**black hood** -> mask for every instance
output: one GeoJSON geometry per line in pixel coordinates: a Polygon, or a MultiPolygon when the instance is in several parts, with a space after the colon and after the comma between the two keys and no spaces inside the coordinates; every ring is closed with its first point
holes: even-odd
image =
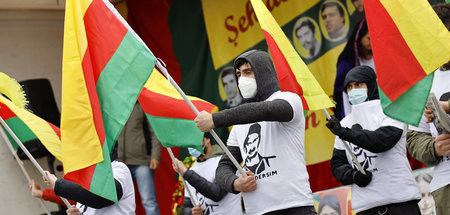
{"type": "Polygon", "coordinates": [[[344,85],[344,91],[347,93],[345,89],[349,83],[353,81],[359,83],[366,83],[366,84],[368,88],[368,100],[372,100],[379,99],[378,88],[376,80],[376,75],[374,71],[371,67],[367,66],[357,66],[350,70],[347,74],[345,78],[344,85]]]}
{"type": "Polygon", "coordinates": [[[264,101],[274,93],[280,90],[280,88],[276,72],[272,61],[270,57],[267,52],[256,50],[251,50],[244,53],[235,59],[234,66],[236,71],[236,61],[239,59],[244,59],[249,62],[254,73],[257,85],[257,92],[254,98],[249,99],[245,99],[246,102],[255,102],[264,101]]]}

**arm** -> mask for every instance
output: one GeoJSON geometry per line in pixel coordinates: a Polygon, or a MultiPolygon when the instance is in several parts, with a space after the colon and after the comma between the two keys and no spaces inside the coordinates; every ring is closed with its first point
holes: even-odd
{"type": "MultiPolygon", "coordinates": [[[[235,173],[236,173],[237,169],[232,162],[229,157],[225,154],[224,154],[219,162],[218,166],[216,170],[216,176],[215,176],[217,184],[221,187],[228,192],[236,194],[240,192],[234,190],[234,186],[233,185],[234,181],[238,178],[235,173]]],[[[239,147],[232,146],[228,146],[228,148],[231,153],[238,163],[241,163],[243,160],[241,156],[239,147]]]]}
{"type": "MultiPolygon", "coordinates": [[[[114,204],[114,202],[92,193],[79,185],[73,182],[68,181],[63,179],[57,179],[54,186],[54,190],[56,195],[70,199],[92,208],[100,209],[114,204]]],[[[117,196],[120,201],[123,194],[122,191],[122,187],[120,183],[115,179],[117,196]]]]}
{"type": "Polygon", "coordinates": [[[413,157],[419,161],[428,165],[435,165],[439,163],[439,157],[436,156],[434,147],[435,143],[435,141],[433,137],[428,133],[410,130],[408,130],[406,138],[407,138],[407,148],[412,157],[413,157]]]}
{"type": "Polygon", "coordinates": [[[193,204],[191,202],[190,198],[186,196],[184,197],[183,210],[183,215],[191,215],[192,213],[193,204]]]}
{"type": "MultiPolygon", "coordinates": [[[[63,206],[67,206],[65,204],[60,197],[56,195],[53,189],[44,189],[42,192],[42,199],[44,200],[53,202],[63,206]]],[[[68,200],[71,205],[75,205],[76,203],[77,202],[68,199],[68,200]]]]}
{"type": "Polygon", "coordinates": [[[348,163],[345,150],[339,150],[335,148],[333,152],[332,158],[330,160],[331,170],[334,177],[340,182],[344,185],[354,184],[353,178],[353,174],[356,170],[352,168],[352,166],[348,163]]]}
{"type": "Polygon", "coordinates": [[[376,153],[384,152],[392,148],[400,139],[402,135],[403,130],[393,126],[383,126],[373,131],[368,130],[364,129],[358,129],[354,128],[350,129],[340,125],[340,121],[333,115],[329,120],[326,125],[335,135],[339,136],[340,139],[348,141],[371,152],[376,153]]]}
{"type": "Polygon", "coordinates": [[[234,108],[223,110],[219,112],[213,113],[212,116],[215,127],[225,127],[238,124],[243,124],[261,121],[276,121],[285,122],[289,121],[293,118],[294,114],[293,108],[291,106],[287,101],[280,99],[276,99],[272,101],[257,102],[245,104],[238,106],[234,108]]]}
{"type": "Polygon", "coordinates": [[[195,172],[191,170],[187,170],[184,174],[184,178],[199,192],[206,197],[216,202],[220,201],[227,193],[228,192],[221,188],[218,184],[211,182],[208,181],[204,178],[195,172]]]}

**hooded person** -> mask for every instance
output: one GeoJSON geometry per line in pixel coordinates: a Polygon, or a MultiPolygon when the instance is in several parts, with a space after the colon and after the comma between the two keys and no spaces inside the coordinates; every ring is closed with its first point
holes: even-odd
{"type": "Polygon", "coordinates": [[[304,143],[305,137],[305,121],[301,99],[297,94],[286,92],[281,92],[276,72],[270,57],[265,51],[251,50],[240,55],[234,62],[240,92],[246,103],[239,106],[211,114],[202,111],[195,120],[197,127],[205,132],[217,127],[225,127],[234,125],[227,141],[228,149],[240,164],[242,162],[248,176],[236,175],[237,168],[233,164],[227,155],[223,155],[216,170],[216,179],[218,184],[227,191],[233,193],[242,192],[245,208],[247,214],[316,214],[306,168],[304,143]]]}
{"type": "Polygon", "coordinates": [[[338,119],[342,119],[346,115],[350,113],[351,109],[350,105],[348,102],[348,98],[345,93],[344,82],[346,75],[351,69],[357,66],[364,65],[370,66],[371,68],[375,70],[372,51],[370,41],[367,23],[364,18],[362,21],[358,23],[350,38],[341,54],[339,55],[337,63],[337,71],[334,86],[333,98],[336,103],[335,111],[335,115],[338,119]]]}
{"type": "Polygon", "coordinates": [[[404,214],[419,215],[420,211],[417,203],[420,199],[420,193],[415,182],[406,154],[406,125],[386,116],[383,112],[379,98],[375,72],[368,66],[359,66],[350,70],[345,78],[345,87],[353,111],[341,121],[333,116],[326,125],[336,136],[333,155],[330,161],[332,173],[337,180],[345,185],[352,184],[352,207],[357,215],[374,214],[404,214]],[[357,170],[350,155],[345,149],[343,141],[348,141],[351,150],[367,174],[364,174],[357,170]]]}

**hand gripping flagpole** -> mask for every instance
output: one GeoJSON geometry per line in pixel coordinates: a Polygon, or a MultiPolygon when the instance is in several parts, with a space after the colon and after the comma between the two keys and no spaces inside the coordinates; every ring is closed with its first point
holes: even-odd
{"type": "MultiPolygon", "coordinates": [[[[30,153],[20,140],[18,138],[15,134],[6,123],[0,115],[0,122],[7,131],[13,138],[19,146],[38,170],[42,175],[44,177],[49,181],[50,181],[48,177],[42,168],[35,159],[30,153]]],[[[71,205],[66,198],[60,197],[67,207],[67,208],[71,208],[71,205]]]]}
{"type": "MultiPolygon", "coordinates": [[[[365,170],[364,170],[359,162],[358,162],[356,157],[353,152],[350,148],[348,142],[344,140],[342,140],[345,147],[347,151],[351,156],[353,161],[357,167],[359,171],[365,175],[367,175],[366,174],[365,170]]],[[[326,109],[322,109],[325,114],[327,118],[328,121],[331,117],[327,111],[326,109]]]]}
{"type": "MultiPolygon", "coordinates": [[[[197,202],[196,201],[193,197],[188,186],[187,185],[184,178],[180,173],[179,176],[180,176],[185,187],[192,202],[194,206],[197,206],[197,202]]],[[[174,155],[171,149],[172,148],[167,148],[168,151],[174,165],[178,168],[178,164],[177,163],[174,155]]]]}
{"type": "MultiPolygon", "coordinates": [[[[0,128],[0,133],[3,139],[7,145],[10,151],[14,157],[20,167],[28,182],[30,184],[32,183],[31,179],[28,173],[24,167],[23,164],[22,160],[18,157],[16,152],[15,152],[9,139],[8,139],[4,130],[0,128]]],[[[44,209],[47,215],[51,215],[51,214],[48,210],[43,201],[40,197],[39,200],[39,201],[41,205],[44,209]]]]}
{"type": "MultiPolygon", "coordinates": [[[[197,109],[178,85],[172,78],[167,71],[165,67],[161,65],[160,60],[159,58],[156,62],[156,65],[166,77],[179,93],[194,112],[197,116],[200,113],[197,109]]],[[[227,148],[222,141],[217,135],[213,129],[212,128],[209,132],[217,142],[227,155],[235,166],[236,166],[239,171],[241,175],[247,176],[246,172],[243,169],[231,153],[227,148]]]]}

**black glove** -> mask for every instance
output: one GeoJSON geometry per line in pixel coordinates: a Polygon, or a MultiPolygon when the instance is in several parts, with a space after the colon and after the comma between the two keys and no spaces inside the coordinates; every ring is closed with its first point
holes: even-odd
{"type": "Polygon", "coordinates": [[[371,172],[366,170],[365,173],[367,174],[365,175],[359,171],[355,171],[353,174],[353,179],[354,183],[358,185],[360,187],[364,187],[368,185],[371,182],[372,178],[372,174],[371,172]]]}
{"type": "Polygon", "coordinates": [[[326,119],[329,121],[326,124],[326,125],[332,133],[338,136],[342,133],[343,129],[340,123],[339,119],[337,119],[334,115],[333,117],[332,115],[330,119],[326,119]]]}

